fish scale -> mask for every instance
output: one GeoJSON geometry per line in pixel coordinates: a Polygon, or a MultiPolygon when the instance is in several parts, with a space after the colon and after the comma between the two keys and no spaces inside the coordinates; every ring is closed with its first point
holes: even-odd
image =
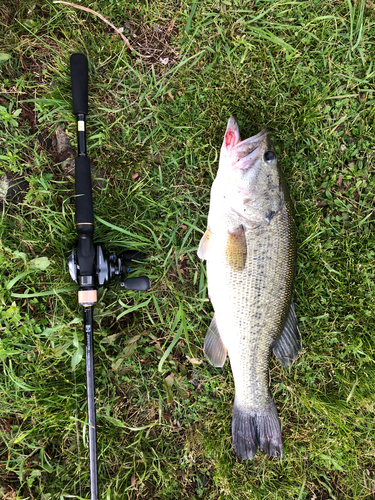
{"type": "Polygon", "coordinates": [[[245,268],[241,271],[233,270],[232,266],[222,262],[225,250],[225,240],[220,259],[207,262],[207,271],[210,297],[216,311],[215,302],[220,303],[220,309],[216,314],[218,327],[224,344],[230,344],[228,351],[236,388],[236,400],[246,406],[253,408],[261,406],[268,395],[268,357],[271,345],[275,341],[281,330],[285,316],[291,301],[295,260],[293,227],[285,211],[274,218],[268,227],[245,231],[247,246],[247,260],[245,268]],[[231,317],[231,325],[226,326],[227,320],[220,321],[222,316],[231,317]],[[220,276],[221,287],[215,278],[220,276]],[[220,298],[215,297],[218,293],[222,294],[220,298]]]}
{"type": "Polygon", "coordinates": [[[200,243],[198,255],[207,261],[208,292],[215,311],[215,315],[206,336],[204,349],[206,357],[216,366],[223,366],[228,352],[235,385],[235,399],[233,409],[232,434],[235,451],[243,459],[253,458],[258,447],[271,456],[282,456],[281,428],[276,407],[269,389],[269,358],[272,349],[283,365],[291,364],[300,350],[295,313],[292,298],[296,257],[295,232],[290,197],[267,134],[263,132],[241,143],[237,122],[230,118],[220,155],[219,171],[212,187],[207,230],[200,243]]]}

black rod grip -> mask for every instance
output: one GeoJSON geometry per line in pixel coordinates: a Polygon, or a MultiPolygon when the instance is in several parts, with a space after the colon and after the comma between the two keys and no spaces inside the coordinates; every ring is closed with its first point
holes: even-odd
{"type": "Polygon", "coordinates": [[[76,218],[77,232],[80,233],[92,234],[94,230],[94,217],[93,210],[92,189],[91,178],[90,159],[85,156],[75,158],[75,172],[76,218]]]}
{"type": "Polygon", "coordinates": [[[81,114],[88,115],[88,61],[86,55],[79,53],[75,53],[70,58],[71,83],[72,87],[73,105],[73,110],[74,114],[81,114]]]}

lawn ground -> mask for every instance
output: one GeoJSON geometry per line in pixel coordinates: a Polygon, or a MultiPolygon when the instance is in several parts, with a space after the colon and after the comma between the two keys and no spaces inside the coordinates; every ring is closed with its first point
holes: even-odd
{"type": "Polygon", "coordinates": [[[95,311],[95,358],[100,492],[103,499],[234,499],[327,500],[375,498],[375,459],[374,212],[375,3],[371,0],[301,1],[239,0],[211,2],[84,0],[79,5],[91,8],[122,31],[132,49],[115,30],[95,14],[43,0],[12,0],[0,6],[0,176],[19,187],[16,197],[1,201],[0,300],[0,494],[5,500],[89,498],[85,373],[81,311],[66,263],[76,238],[74,220],[74,181],[70,158],[75,155],[76,124],[71,102],[69,55],[81,51],[89,58],[89,87],[88,148],[93,167],[96,238],[112,251],[130,248],[144,251],[148,258],[132,271],[133,276],[147,274],[153,283],[150,292],[127,292],[115,285],[103,292],[95,311]],[[210,190],[228,117],[236,114],[243,138],[268,128],[294,201],[298,249],[295,302],[304,350],[290,369],[270,359],[271,387],[282,423],[285,455],[282,461],[258,454],[253,461],[242,462],[233,455],[231,440],[231,413],[234,390],[229,363],[221,371],[210,366],[202,354],[203,339],[213,313],[206,289],[205,267],[195,254],[206,225],[210,190]]]}

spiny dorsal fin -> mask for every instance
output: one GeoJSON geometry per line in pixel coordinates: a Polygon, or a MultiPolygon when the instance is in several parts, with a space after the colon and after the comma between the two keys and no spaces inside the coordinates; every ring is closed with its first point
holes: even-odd
{"type": "Polygon", "coordinates": [[[212,234],[212,233],[209,227],[205,232],[202,238],[201,238],[197,253],[198,257],[203,260],[208,260],[209,255],[211,246],[212,234]]]}
{"type": "Polygon", "coordinates": [[[244,226],[240,225],[236,230],[232,231],[228,231],[228,237],[227,244],[225,252],[226,259],[228,264],[236,271],[242,271],[245,267],[247,256],[247,249],[245,231],[244,226]]]}
{"type": "Polygon", "coordinates": [[[222,367],[226,360],[227,354],[227,350],[222,341],[217,325],[215,315],[209,327],[205,338],[204,347],[204,353],[206,357],[211,363],[214,367],[222,367]]]}
{"type": "Polygon", "coordinates": [[[283,366],[288,366],[292,364],[301,349],[301,344],[299,339],[298,326],[298,322],[295,311],[293,300],[292,300],[286,322],[283,330],[273,345],[273,352],[283,366]]]}

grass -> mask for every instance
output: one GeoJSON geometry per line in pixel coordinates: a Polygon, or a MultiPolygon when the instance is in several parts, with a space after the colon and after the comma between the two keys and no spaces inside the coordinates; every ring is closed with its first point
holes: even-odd
{"type": "Polygon", "coordinates": [[[375,498],[374,351],[374,148],[375,4],[371,1],[300,1],[146,2],[83,2],[121,28],[137,51],[149,59],[129,52],[121,38],[99,18],[64,5],[26,0],[1,6],[0,71],[1,171],[13,180],[25,176],[29,186],[26,196],[3,202],[0,223],[1,244],[0,265],[3,283],[0,293],[0,492],[5,499],[89,498],[85,376],[81,313],[66,264],[74,239],[74,180],[53,140],[59,124],[75,146],[76,124],[71,108],[68,56],[77,50],[88,54],[90,68],[88,146],[95,177],[96,238],[112,250],[135,248],[145,251],[149,258],[132,272],[150,276],[153,288],[147,293],[126,292],[115,285],[102,293],[95,311],[95,355],[100,489],[102,499],[284,499],[334,500],[375,498]],[[291,369],[270,360],[271,385],[283,426],[285,457],[281,462],[258,454],[253,461],[241,462],[233,455],[230,435],[233,382],[229,366],[217,371],[207,363],[202,354],[203,339],[213,311],[207,297],[204,266],[195,253],[206,223],[210,190],[227,119],[236,114],[244,138],[268,127],[294,200],[298,242],[298,264],[294,298],[304,347],[291,369]]]}

